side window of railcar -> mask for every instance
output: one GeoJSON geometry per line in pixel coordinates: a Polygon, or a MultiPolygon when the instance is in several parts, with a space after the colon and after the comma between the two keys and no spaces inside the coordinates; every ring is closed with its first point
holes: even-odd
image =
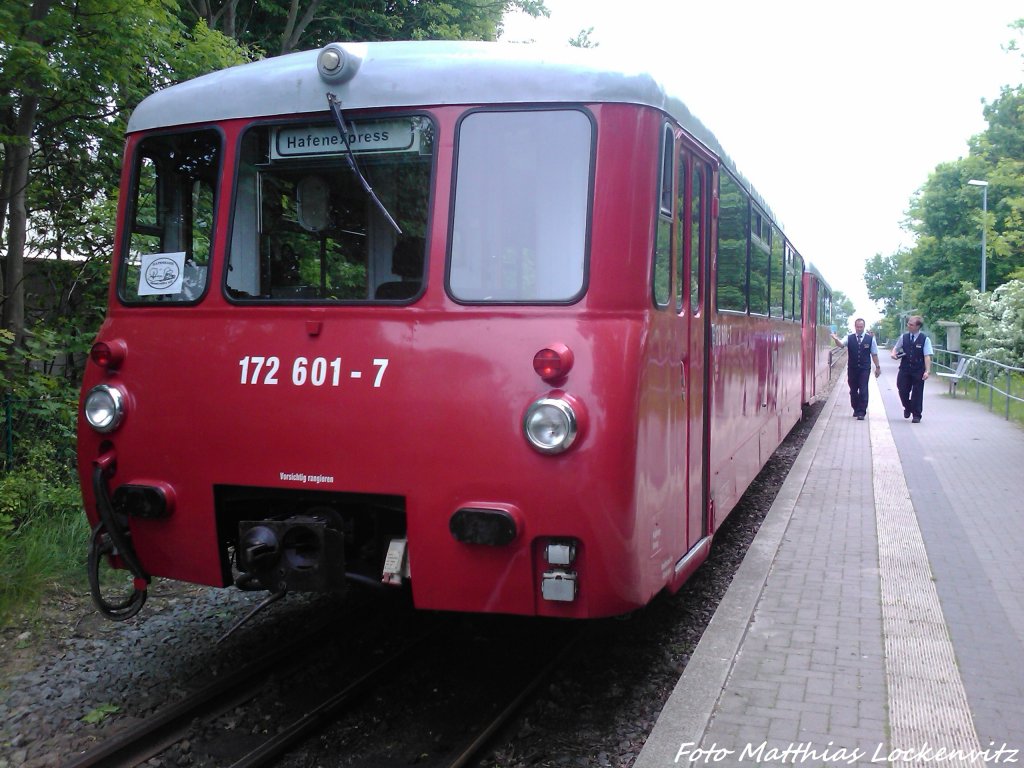
{"type": "Polygon", "coordinates": [[[129,222],[118,286],[120,298],[127,303],[189,303],[199,300],[205,292],[213,232],[215,203],[221,156],[221,139],[217,132],[208,130],[179,134],[152,136],[141,141],[135,155],[134,187],[130,192],[129,222]]]}
{"type": "Polygon", "coordinates": [[[747,268],[748,198],[738,183],[723,170],[720,177],[717,276],[716,286],[717,294],[717,309],[744,312],[747,308],[746,291],[747,268]]]}
{"type": "Polygon", "coordinates": [[[772,317],[783,317],[783,311],[785,290],[784,251],[785,246],[783,238],[779,229],[773,225],[772,232],[770,274],[770,313],[772,317]]]}
{"type": "Polygon", "coordinates": [[[470,303],[563,303],[575,300],[584,291],[593,137],[592,119],[580,109],[516,111],[476,111],[464,116],[459,125],[450,258],[448,266],[448,291],[455,301],[470,303]]]}
{"type": "Polygon", "coordinates": [[[253,126],[243,137],[235,195],[226,290],[232,301],[286,303],[294,302],[341,303],[413,300],[423,289],[427,222],[431,184],[433,147],[433,123],[425,117],[416,115],[367,120],[349,119],[349,143],[357,164],[382,205],[372,199],[346,158],[345,144],[332,123],[268,125],[253,126]]]}
{"type": "Polygon", "coordinates": [[[667,125],[663,127],[662,135],[655,247],[653,257],[653,293],[655,304],[659,306],[667,306],[670,298],[671,282],[671,240],[673,209],[673,172],[674,138],[671,126],[667,125]]]}
{"type": "Polygon", "coordinates": [[[749,308],[751,314],[768,315],[769,299],[768,295],[769,285],[769,259],[771,250],[772,232],[770,223],[766,215],[753,206],[751,217],[750,267],[749,272],[749,308]]]}

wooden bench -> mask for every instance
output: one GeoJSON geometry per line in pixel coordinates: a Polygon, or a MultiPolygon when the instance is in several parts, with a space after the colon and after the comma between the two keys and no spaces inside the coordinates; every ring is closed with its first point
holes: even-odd
{"type": "Polygon", "coordinates": [[[955,370],[950,372],[939,372],[936,375],[947,380],[949,384],[949,391],[955,398],[956,394],[956,386],[964,376],[969,363],[969,359],[965,357],[961,357],[955,370]]]}

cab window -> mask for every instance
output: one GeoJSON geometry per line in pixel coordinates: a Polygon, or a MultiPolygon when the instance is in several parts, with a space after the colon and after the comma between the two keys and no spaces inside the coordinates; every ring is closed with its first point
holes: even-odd
{"type": "Polygon", "coordinates": [[[207,130],[147,137],[140,142],[135,153],[133,186],[131,190],[126,236],[118,282],[118,295],[125,303],[193,303],[202,297],[207,287],[218,180],[221,163],[221,137],[216,131],[207,130]]]}

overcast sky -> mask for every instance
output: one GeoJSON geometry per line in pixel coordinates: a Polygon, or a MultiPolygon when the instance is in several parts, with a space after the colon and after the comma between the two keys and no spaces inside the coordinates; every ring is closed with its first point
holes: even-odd
{"type": "Polygon", "coordinates": [[[520,15],[506,17],[504,40],[564,44],[582,29],[593,27],[591,38],[604,52],[657,60],[671,67],[676,91],[712,132],[773,209],[798,250],[821,270],[832,286],[851,297],[858,313],[872,322],[880,316],[864,287],[863,270],[866,259],[913,245],[913,237],[900,228],[911,198],[938,164],[968,155],[967,139],[985,129],[981,100],[994,101],[1003,86],[1022,83],[1022,54],[1001,49],[1016,35],[1007,26],[1024,15],[1024,4],[1007,0],[951,2],[944,0],[869,0],[841,4],[824,0],[545,0],[552,16],[536,20],[520,15]]]}

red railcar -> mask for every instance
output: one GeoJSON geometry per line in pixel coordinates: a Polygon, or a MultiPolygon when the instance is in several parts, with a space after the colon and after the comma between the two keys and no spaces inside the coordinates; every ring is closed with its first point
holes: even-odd
{"type": "Polygon", "coordinates": [[[271,591],[341,589],[350,581],[408,586],[420,608],[582,618],[619,614],[644,605],[662,589],[676,590],[706,556],[714,532],[817,390],[804,382],[808,286],[820,286],[756,194],[707,131],[657,77],[582,50],[540,54],[525,45],[422,43],[343,44],[233,68],[156,93],[140,105],[129,123],[109,307],[84,379],[78,459],[87,511],[95,526],[90,569],[94,577],[103,556],[135,573],[136,593],[118,606],[96,596],[105,614],[121,619],[139,610],[151,576],[271,591]]]}

